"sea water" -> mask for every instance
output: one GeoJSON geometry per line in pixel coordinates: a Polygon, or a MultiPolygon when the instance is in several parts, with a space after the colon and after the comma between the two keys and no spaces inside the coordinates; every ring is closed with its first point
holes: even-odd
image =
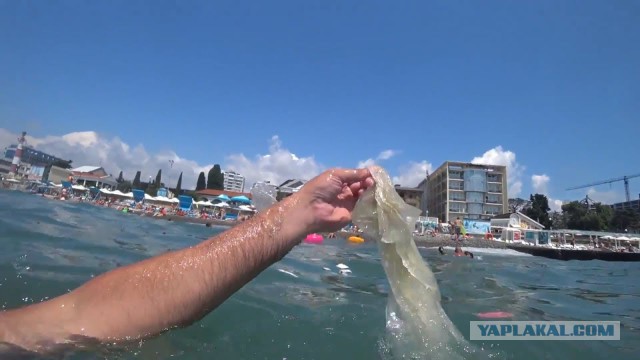
{"type": "MultiPolygon", "coordinates": [[[[98,351],[75,353],[71,359],[212,359],[387,359],[392,356],[385,341],[385,310],[389,288],[375,244],[350,244],[339,238],[325,240],[323,245],[301,244],[279,263],[274,264],[208,316],[187,328],[169,332],[125,351],[109,348],[98,351]],[[339,263],[348,266],[351,272],[340,274],[339,263]]],[[[472,250],[477,258],[441,256],[436,249],[420,248],[421,254],[427,259],[439,285],[444,310],[463,336],[469,339],[469,321],[479,320],[476,313],[502,311],[514,313],[513,320],[620,320],[622,325],[621,341],[537,341],[469,342],[499,359],[556,359],[560,358],[601,359],[607,357],[619,359],[636,359],[640,343],[640,263],[626,263],[559,261],[519,254],[506,250],[472,250]]],[[[195,244],[217,234],[225,229],[145,218],[91,205],[56,201],[18,192],[0,191],[0,308],[7,309],[37,302],[65,293],[97,275],[123,265],[171,250],[195,244]]]]}

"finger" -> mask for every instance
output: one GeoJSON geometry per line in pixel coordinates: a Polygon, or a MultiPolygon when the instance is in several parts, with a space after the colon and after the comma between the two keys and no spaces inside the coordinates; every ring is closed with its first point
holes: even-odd
{"type": "Polygon", "coordinates": [[[336,169],[333,173],[334,175],[339,177],[344,183],[351,184],[357,182],[363,181],[369,177],[371,177],[371,174],[368,169],[364,168],[362,169],[336,169]]]}

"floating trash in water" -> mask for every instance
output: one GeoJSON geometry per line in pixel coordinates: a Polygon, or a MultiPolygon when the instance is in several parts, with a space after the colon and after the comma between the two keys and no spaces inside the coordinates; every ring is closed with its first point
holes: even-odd
{"type": "Polygon", "coordinates": [[[335,266],[338,267],[340,269],[349,269],[349,266],[348,266],[344,264],[340,263],[335,266]]]}
{"type": "Polygon", "coordinates": [[[331,271],[331,269],[327,267],[323,267],[323,269],[327,271],[331,271]]]}
{"type": "Polygon", "coordinates": [[[277,269],[278,271],[292,276],[296,278],[300,277],[299,276],[289,271],[282,269],[277,269]]]}
{"type": "Polygon", "coordinates": [[[351,274],[352,272],[351,270],[347,269],[343,269],[339,270],[339,273],[342,275],[351,274]]]}

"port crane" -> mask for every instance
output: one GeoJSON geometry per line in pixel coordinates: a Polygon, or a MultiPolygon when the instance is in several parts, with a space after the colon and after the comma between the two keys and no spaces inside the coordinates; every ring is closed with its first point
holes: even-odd
{"type": "Polygon", "coordinates": [[[630,198],[629,183],[629,179],[640,177],[640,173],[637,174],[624,176],[607,180],[601,181],[596,182],[584,185],[572,187],[565,190],[573,190],[585,188],[605,184],[610,184],[616,182],[623,181],[624,183],[626,199],[627,202],[631,200],[630,198]]]}

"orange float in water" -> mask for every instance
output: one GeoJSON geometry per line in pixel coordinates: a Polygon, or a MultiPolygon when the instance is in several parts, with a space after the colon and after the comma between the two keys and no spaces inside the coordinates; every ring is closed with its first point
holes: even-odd
{"type": "Polygon", "coordinates": [[[350,236],[348,239],[349,242],[358,243],[364,243],[364,238],[357,236],[350,236]]]}

